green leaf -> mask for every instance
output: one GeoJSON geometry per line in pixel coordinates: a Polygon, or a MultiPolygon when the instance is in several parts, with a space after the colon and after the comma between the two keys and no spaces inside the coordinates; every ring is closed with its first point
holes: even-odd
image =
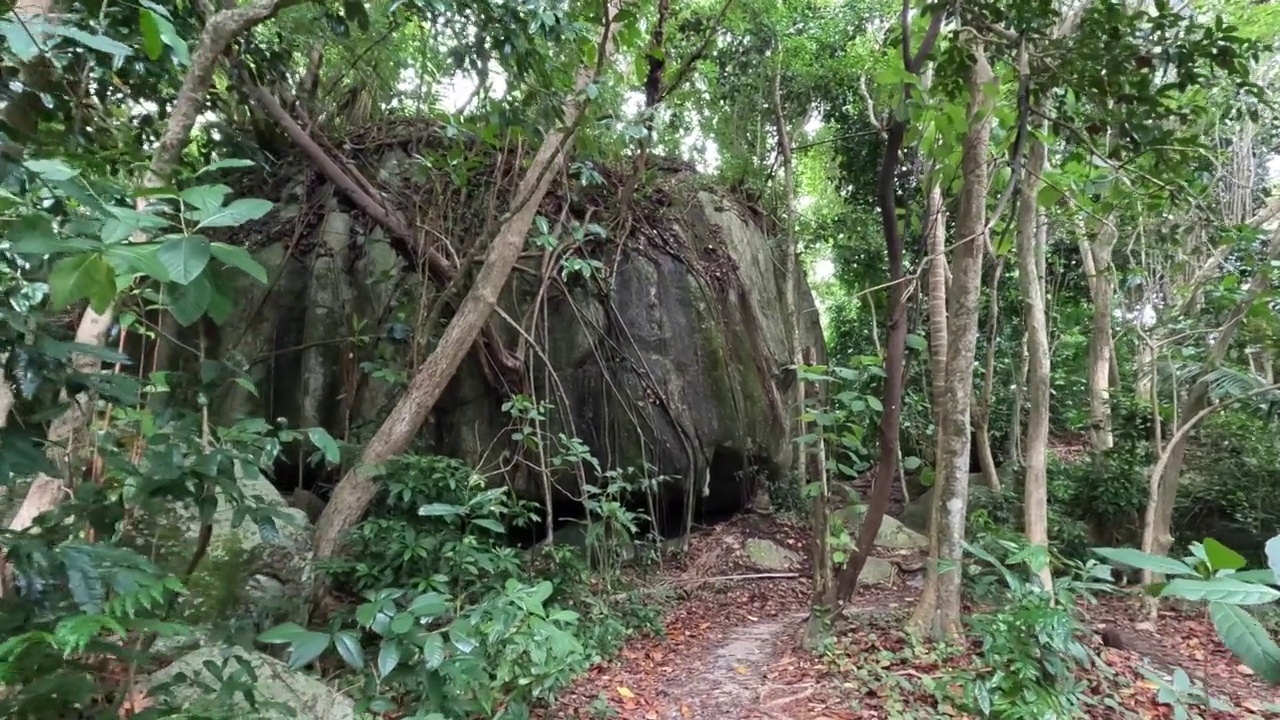
{"type": "Polygon", "coordinates": [[[258,164],[250,160],[234,158],[217,161],[207,166],[196,173],[197,176],[223,169],[252,167],[258,164]]]}
{"type": "Polygon", "coordinates": [[[212,288],[206,276],[202,275],[187,285],[166,284],[166,297],[169,301],[168,307],[174,318],[184,327],[189,327],[205,314],[212,298],[212,288]]]}
{"type": "Polygon", "coordinates": [[[222,207],[226,198],[231,192],[231,188],[225,185],[204,185],[192,187],[185,190],[180,194],[180,199],[185,203],[201,211],[212,212],[222,207]]]}
{"type": "Polygon", "coordinates": [[[1273,684],[1280,683],[1280,649],[1259,622],[1248,611],[1236,606],[1216,602],[1209,605],[1209,613],[1216,630],[1225,645],[1250,669],[1273,684]]]}
{"type": "Polygon", "coordinates": [[[25,215],[9,226],[6,238],[10,245],[11,252],[26,255],[44,255],[56,253],[61,249],[57,234],[49,217],[43,214],[34,213],[25,215]]]}
{"type": "Polygon", "coordinates": [[[199,223],[196,229],[224,227],[234,227],[250,221],[256,220],[266,215],[274,207],[272,202],[261,199],[239,199],[226,206],[210,211],[199,211],[186,213],[187,217],[199,223]]]}
{"type": "Polygon", "coordinates": [[[393,619],[390,626],[391,633],[397,635],[402,635],[408,632],[413,627],[414,621],[414,616],[406,612],[402,612],[397,614],[393,619]]]}
{"type": "Polygon", "coordinates": [[[328,647],[332,638],[329,634],[312,631],[305,631],[302,635],[293,642],[288,662],[290,669],[299,669],[308,665],[321,655],[328,647]]]}
{"type": "Polygon", "coordinates": [[[1206,580],[1186,578],[1178,578],[1171,580],[1161,593],[1161,597],[1176,597],[1193,601],[1219,602],[1235,605],[1254,605],[1272,602],[1280,598],[1280,590],[1264,585],[1236,580],[1230,577],[1218,577],[1206,580]]]}
{"type": "Polygon", "coordinates": [[[292,622],[288,622],[266,630],[257,637],[257,641],[267,644],[286,644],[291,643],[298,639],[308,631],[304,628],[297,624],[292,622]]]}
{"type": "Polygon", "coordinates": [[[3,34],[11,52],[22,62],[29,62],[39,56],[42,51],[42,44],[32,35],[45,26],[39,18],[29,18],[23,24],[6,19],[0,22],[0,34],[3,34]]]}
{"type": "Polygon", "coordinates": [[[159,26],[159,17],[152,11],[143,9],[140,15],[140,31],[142,36],[144,52],[150,60],[155,61],[159,59],[164,49],[164,43],[161,37],[159,26]]]}
{"type": "Polygon", "coordinates": [[[440,633],[432,633],[426,637],[422,648],[423,662],[427,670],[432,671],[437,669],[443,664],[445,657],[445,645],[443,637],[440,633]]]}
{"type": "Polygon", "coordinates": [[[46,181],[66,181],[77,176],[79,171],[67,165],[63,161],[55,159],[44,159],[42,160],[31,160],[24,162],[24,166],[29,170],[39,175],[46,181]]]}
{"type": "Polygon", "coordinates": [[[384,678],[390,673],[399,665],[401,658],[401,650],[399,644],[394,640],[387,640],[382,643],[377,660],[377,666],[379,677],[384,678]]]}
{"type": "Polygon", "coordinates": [[[1246,582],[1251,582],[1272,585],[1277,584],[1277,579],[1275,574],[1269,569],[1255,569],[1251,570],[1244,570],[1235,572],[1229,575],[1230,578],[1246,582]]]}
{"type": "Polygon", "coordinates": [[[1112,563],[1172,576],[1197,576],[1194,570],[1176,560],[1143,552],[1139,550],[1130,548],[1093,548],[1093,552],[1112,563]]]}
{"type": "Polygon", "coordinates": [[[333,642],[341,658],[353,669],[360,670],[364,664],[363,650],[358,637],[353,631],[338,631],[333,636],[333,642]]]}
{"type": "Polygon", "coordinates": [[[1037,194],[1037,203],[1042,208],[1051,208],[1057,205],[1064,195],[1055,187],[1048,184],[1043,184],[1037,194]]]}
{"type": "Polygon", "coordinates": [[[157,251],[157,259],[167,270],[171,281],[180,285],[188,285],[206,268],[211,256],[210,241],[205,237],[197,235],[176,236],[162,244],[157,251]]]}
{"type": "Polygon", "coordinates": [[[1247,562],[1243,556],[1212,538],[1207,538],[1203,544],[1205,555],[1212,570],[1237,570],[1246,566],[1247,562]]]}
{"type": "Polygon", "coordinates": [[[439,517],[455,517],[463,513],[464,508],[456,505],[441,503],[428,503],[419,507],[418,512],[418,516],[439,517]]]}
{"type": "Polygon", "coordinates": [[[130,55],[131,51],[129,47],[117,41],[102,35],[88,33],[72,26],[60,24],[51,27],[51,30],[57,34],[72,40],[88,48],[109,54],[120,60],[130,55]]]}
{"type": "Polygon", "coordinates": [[[146,230],[158,230],[171,227],[172,223],[164,218],[152,213],[139,211],[132,208],[113,207],[107,209],[112,216],[103,225],[101,236],[103,241],[110,244],[119,243],[129,239],[136,232],[146,230]]]}
{"type": "Polygon", "coordinates": [[[306,430],[309,439],[322,453],[327,463],[336,464],[340,462],[340,451],[337,443],[327,430],[321,427],[313,427],[306,430]]]}
{"type": "Polygon", "coordinates": [[[916,334],[908,334],[906,337],[906,346],[912,349],[922,351],[927,349],[928,344],[926,339],[916,334]]]}
{"type": "Polygon", "coordinates": [[[449,610],[450,606],[448,597],[436,592],[426,592],[416,597],[409,606],[408,612],[419,618],[436,618],[449,610]]]}
{"type": "Polygon", "coordinates": [[[95,312],[103,312],[114,301],[116,292],[116,272],[100,254],[81,254],[66,257],[56,263],[50,271],[48,281],[50,288],[50,298],[53,309],[60,310],[81,299],[88,299],[95,312]]]}
{"type": "Polygon", "coordinates": [[[174,51],[174,56],[180,66],[190,65],[190,51],[189,46],[185,39],[179,34],[171,21],[172,17],[165,8],[150,0],[142,0],[141,4],[152,14],[161,40],[174,51]]]}
{"type": "Polygon", "coordinates": [[[872,396],[867,396],[864,398],[871,409],[876,412],[883,412],[883,406],[880,400],[872,396]]]}
{"type": "Polygon", "coordinates": [[[265,285],[268,281],[267,273],[264,267],[254,259],[248,251],[241,247],[216,242],[211,244],[211,251],[214,258],[231,267],[241,270],[256,280],[265,285]]]}
{"type": "Polygon", "coordinates": [[[490,518],[476,518],[471,520],[471,523],[495,533],[500,534],[505,533],[505,529],[502,524],[490,518]]]}

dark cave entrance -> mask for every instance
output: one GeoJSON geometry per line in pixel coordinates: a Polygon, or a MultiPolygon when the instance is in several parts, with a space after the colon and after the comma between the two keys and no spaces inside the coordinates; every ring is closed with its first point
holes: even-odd
{"type": "Polygon", "coordinates": [[[272,484],[286,499],[296,491],[301,490],[311,493],[326,503],[339,479],[339,468],[328,465],[322,461],[318,464],[310,461],[311,450],[304,446],[284,448],[275,461],[270,479],[272,484]]]}
{"type": "MultiPolygon", "coordinates": [[[[693,484],[693,529],[711,527],[731,520],[749,506],[758,488],[776,478],[777,469],[769,458],[761,453],[747,452],[727,446],[721,446],[715,450],[703,476],[693,484]]],[[[632,493],[622,499],[624,506],[632,512],[646,516],[637,523],[636,541],[650,538],[654,534],[666,541],[684,536],[689,490],[682,481],[662,484],[651,501],[643,492],[632,493]],[[653,518],[648,517],[652,505],[653,518]]],[[[553,528],[557,531],[585,520],[587,513],[583,503],[565,493],[558,493],[552,504],[553,528]]],[[[544,507],[532,525],[510,529],[509,536],[514,543],[526,549],[544,540],[546,513],[544,507]]]]}

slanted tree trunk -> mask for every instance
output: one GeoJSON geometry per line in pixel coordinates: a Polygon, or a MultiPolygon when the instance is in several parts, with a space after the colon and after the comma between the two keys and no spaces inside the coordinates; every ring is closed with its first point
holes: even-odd
{"type": "Polygon", "coordinates": [[[974,40],[971,50],[974,62],[969,77],[968,133],[965,138],[961,166],[964,181],[960,193],[956,243],[948,308],[947,390],[941,446],[933,502],[934,521],[929,532],[936,537],[936,551],[931,552],[926,572],[930,577],[908,627],[913,631],[940,639],[956,637],[960,628],[962,561],[967,504],[971,438],[970,416],[981,282],[981,266],[985,243],[986,205],[989,182],[987,165],[994,94],[987,89],[995,80],[980,40],[974,40]]]}
{"type": "MultiPolygon", "coordinates": [[[[254,0],[217,12],[206,24],[179,93],[173,104],[165,130],[154,151],[144,182],[147,187],[163,187],[180,164],[182,154],[212,83],[216,66],[231,41],[288,7],[299,4],[300,0],[254,0]]],[[[51,458],[61,470],[60,478],[41,473],[35,477],[22,504],[10,525],[10,530],[23,530],[29,527],[37,516],[57,506],[68,493],[67,483],[76,434],[85,430],[93,404],[87,393],[71,399],[69,408],[52,422],[47,436],[51,458]]],[[[108,308],[102,314],[88,308],[84,313],[75,334],[76,343],[101,347],[114,318],[114,308],[108,308]]],[[[73,363],[80,372],[98,372],[101,363],[94,355],[78,355],[73,358],[73,363]]],[[[26,2],[25,7],[47,12],[50,2],[26,2]]]]}
{"type": "Polygon", "coordinates": [[[407,449],[493,311],[500,293],[517,261],[534,218],[568,146],[582,112],[584,91],[595,80],[596,70],[612,52],[615,31],[614,20],[622,0],[610,0],[606,5],[604,28],[599,47],[600,60],[579,70],[573,96],[565,102],[562,126],[547,135],[515,191],[511,208],[492,240],[480,271],[434,350],[417,369],[408,387],[355,463],[340,480],[316,526],[314,557],[321,560],[336,555],[348,531],[361,520],[377,493],[376,472],[381,465],[407,449]]]}

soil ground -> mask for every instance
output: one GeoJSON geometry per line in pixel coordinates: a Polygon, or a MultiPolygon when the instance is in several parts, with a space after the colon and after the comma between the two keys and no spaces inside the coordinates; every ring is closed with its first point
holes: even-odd
{"type": "MultiPolygon", "coordinates": [[[[751,571],[736,564],[731,550],[747,536],[766,537],[803,555],[804,530],[784,521],[746,516],[694,535],[684,559],[664,569],[657,581],[685,595],[665,614],[665,637],[634,638],[613,661],[598,666],[566,692],[544,718],[570,720],[604,718],[624,720],[846,720],[854,718],[969,718],[938,699],[939,691],[925,691],[933,679],[947,678],[948,663],[914,646],[898,629],[915,601],[919,585],[900,578],[892,587],[860,592],[844,613],[848,621],[836,634],[833,650],[820,657],[803,650],[800,644],[808,609],[807,572],[795,577],[750,577],[751,571]]],[[[1167,677],[1173,667],[1183,668],[1197,685],[1207,673],[1211,695],[1231,704],[1231,709],[1188,708],[1193,719],[1280,718],[1280,692],[1252,675],[1220,644],[1211,625],[1200,614],[1163,610],[1155,623],[1143,622],[1131,597],[1109,596],[1083,609],[1093,636],[1090,643],[1102,663],[1085,679],[1099,704],[1083,709],[1083,718],[1175,718],[1174,709],[1157,701],[1158,685],[1142,674],[1142,667],[1167,677]],[[1126,650],[1103,647],[1100,637],[1105,628],[1120,628],[1126,650]]]]}

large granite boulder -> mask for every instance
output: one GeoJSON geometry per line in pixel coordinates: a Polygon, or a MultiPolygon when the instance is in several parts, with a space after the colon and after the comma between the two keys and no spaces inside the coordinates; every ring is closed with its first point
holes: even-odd
{"type": "MultiPolygon", "coordinates": [[[[602,209],[616,205],[616,187],[577,188],[544,202],[543,217],[590,230],[586,234],[564,231],[554,255],[532,243],[498,300],[492,334],[524,363],[516,372],[473,351],[463,363],[421,434],[419,448],[445,454],[494,470],[527,498],[542,495],[542,478],[508,457],[518,450],[504,404],[518,393],[552,405],[542,429],[551,436],[580,437],[603,470],[628,467],[671,480],[669,498],[677,502],[691,493],[705,510],[743,508],[759,479],[779,476],[789,464],[787,397],[792,325],[798,322],[801,339],[825,361],[823,336],[812,296],[802,276],[798,280],[798,318],[787,314],[780,244],[756,210],[713,190],[691,171],[668,169],[635,205],[629,222],[604,216],[602,209]]],[[[377,225],[347,207],[330,187],[317,194],[314,183],[297,182],[281,193],[278,212],[249,234],[274,238],[252,250],[271,275],[266,287],[242,277],[243,299],[217,333],[218,354],[247,365],[260,393],[234,388],[218,405],[222,418],[251,415],[286,419],[292,427],[324,426],[336,437],[361,441],[379,426],[413,368],[438,340],[417,328],[440,292],[377,225]]],[[[397,186],[419,211],[418,224],[445,257],[464,257],[468,243],[487,232],[474,218],[490,217],[492,208],[466,203],[489,195],[472,188],[461,194],[446,183],[415,180],[409,155],[395,146],[376,159],[362,158],[367,175],[397,186]]],[[[579,496],[578,482],[596,483],[596,467],[589,463],[550,477],[557,501],[579,496]]]]}

